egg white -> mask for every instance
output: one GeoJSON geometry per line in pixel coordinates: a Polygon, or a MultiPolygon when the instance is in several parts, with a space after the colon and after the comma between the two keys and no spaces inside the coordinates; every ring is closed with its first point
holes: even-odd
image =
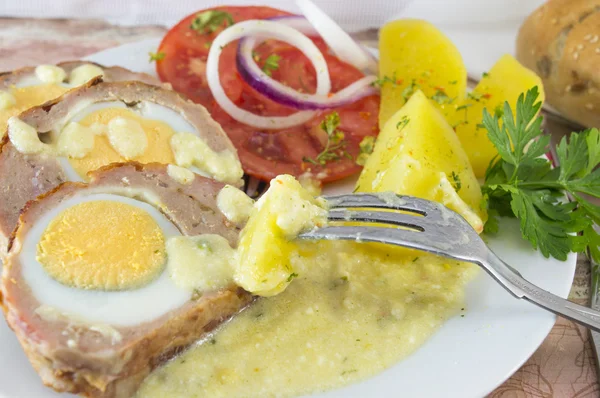
{"type": "Polygon", "coordinates": [[[131,326],[151,321],[181,306],[191,299],[192,292],[178,287],[169,276],[165,266],[161,274],[153,281],[146,285],[136,289],[121,291],[105,291],[80,289],[64,285],[50,277],[36,259],[37,245],[45,230],[53,219],[65,209],[84,202],[102,200],[114,201],[132,205],[146,211],[157,223],[161,229],[165,238],[182,235],[173,223],[152,205],[135,199],[113,194],[88,192],[78,194],[64,201],[44,214],[26,234],[18,257],[22,267],[23,278],[40,304],[50,306],[62,312],[72,314],[93,323],[100,323],[118,326],[131,326]]]}

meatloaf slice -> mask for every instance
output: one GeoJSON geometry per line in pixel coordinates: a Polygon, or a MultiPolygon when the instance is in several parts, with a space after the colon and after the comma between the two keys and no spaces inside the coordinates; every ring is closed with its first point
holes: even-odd
{"type": "Polygon", "coordinates": [[[94,173],[89,184],[68,182],[30,202],[19,218],[19,225],[12,236],[1,284],[2,307],[8,323],[17,336],[30,361],[46,385],[58,391],[75,393],[90,397],[130,397],[151,370],[202,337],[206,333],[239,311],[252,300],[251,295],[235,285],[218,291],[205,292],[199,297],[192,296],[185,304],[150,321],[132,326],[112,326],[121,338],[117,340],[84,324],[71,322],[68,318],[46,318],[35,311],[44,303],[39,302],[23,275],[24,266],[20,255],[26,235],[44,214],[75,195],[91,193],[110,193],[137,198],[159,207],[183,235],[218,234],[226,238],[234,248],[237,244],[239,228],[229,222],[216,206],[216,196],[224,184],[197,175],[191,184],[183,185],[170,178],[164,165],[128,163],[108,166],[94,173]]]}
{"type": "MultiPolygon", "coordinates": [[[[150,102],[172,110],[181,115],[213,151],[221,152],[226,150],[236,154],[235,148],[219,124],[215,122],[205,108],[186,99],[174,91],[141,82],[104,82],[100,79],[96,79],[77,89],[69,91],[61,97],[40,106],[32,108],[22,113],[18,118],[36,129],[42,140],[46,139],[54,129],[66,123],[77,112],[96,103],[119,101],[131,107],[144,102],[150,102]]],[[[45,154],[24,154],[18,151],[10,141],[7,133],[0,145],[0,260],[6,253],[8,238],[15,227],[21,210],[29,200],[33,200],[39,195],[56,187],[61,183],[69,180],[58,158],[45,154]]]]}
{"type": "MultiPolygon", "coordinates": [[[[56,66],[61,67],[68,75],[76,68],[80,66],[89,64],[94,65],[102,69],[104,73],[103,80],[108,82],[123,81],[140,81],[148,84],[157,85],[161,85],[161,83],[157,78],[145,73],[134,72],[118,66],[114,66],[110,67],[87,61],[78,60],[74,61],[68,61],[57,64],[56,66]]],[[[12,71],[0,73],[0,90],[8,89],[12,86],[17,85],[34,77],[36,66],[28,66],[12,71]]]]}

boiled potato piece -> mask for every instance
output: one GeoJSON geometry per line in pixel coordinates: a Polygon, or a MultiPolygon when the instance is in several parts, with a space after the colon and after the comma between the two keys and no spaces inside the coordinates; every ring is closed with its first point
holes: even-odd
{"type": "Polygon", "coordinates": [[[483,230],[484,221],[487,217],[485,208],[482,207],[482,196],[480,187],[458,138],[442,114],[421,91],[417,91],[411,98],[406,105],[393,115],[382,129],[377,139],[374,150],[368,159],[357,183],[356,192],[379,192],[392,191],[398,194],[414,196],[439,202],[462,215],[479,233],[483,230]]]}
{"type": "Polygon", "coordinates": [[[542,81],[535,73],[524,67],[510,55],[504,55],[481,80],[472,93],[468,94],[467,98],[456,103],[454,111],[449,114],[448,118],[450,123],[454,128],[469,158],[471,164],[477,177],[484,177],[486,169],[493,157],[497,155],[497,151],[487,136],[487,130],[481,125],[483,109],[487,109],[492,114],[502,114],[504,102],[508,101],[512,108],[514,114],[517,100],[520,94],[525,92],[534,86],[538,86],[540,94],[539,100],[543,102],[545,98],[542,81]]]}
{"type": "Polygon", "coordinates": [[[292,241],[299,233],[325,223],[327,214],[324,201],[315,198],[306,191],[291,175],[280,175],[271,181],[269,190],[257,201],[248,222],[242,231],[238,248],[238,263],[234,276],[236,283],[248,291],[258,295],[271,296],[283,291],[296,275],[290,261],[296,250],[296,246],[292,241]]]}
{"type": "Polygon", "coordinates": [[[461,99],[465,96],[467,73],[461,55],[452,42],[433,25],[423,20],[404,19],[391,22],[381,27],[379,44],[380,58],[379,62],[381,93],[381,102],[379,118],[379,125],[384,126],[388,119],[401,108],[415,91],[420,90],[436,104],[441,109],[448,107],[455,98],[461,99]]]}

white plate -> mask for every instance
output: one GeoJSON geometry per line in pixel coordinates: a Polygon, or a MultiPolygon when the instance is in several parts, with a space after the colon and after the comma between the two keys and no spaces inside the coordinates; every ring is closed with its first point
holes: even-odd
{"type": "MultiPolygon", "coordinates": [[[[527,302],[514,299],[485,273],[481,271],[477,278],[468,285],[464,318],[457,316],[449,321],[424,345],[413,355],[377,376],[345,388],[318,395],[318,397],[396,397],[400,395],[407,397],[444,397],[475,398],[484,396],[504,381],[530,357],[548,334],[555,322],[555,317],[527,302]]],[[[571,255],[566,262],[543,258],[538,252],[534,252],[520,236],[518,225],[512,220],[504,220],[501,228],[502,234],[489,240],[491,247],[507,262],[515,267],[529,280],[562,297],[566,297],[570,289],[575,271],[576,255],[571,255]]],[[[29,364],[15,337],[2,319],[0,323],[0,397],[64,397],[44,387],[39,378],[29,364]]],[[[137,71],[154,74],[154,65],[148,63],[148,51],[156,51],[159,40],[147,40],[107,50],[93,55],[88,59],[107,65],[119,65],[137,71]]],[[[347,181],[333,185],[332,190],[348,192],[352,182],[347,181]]]]}

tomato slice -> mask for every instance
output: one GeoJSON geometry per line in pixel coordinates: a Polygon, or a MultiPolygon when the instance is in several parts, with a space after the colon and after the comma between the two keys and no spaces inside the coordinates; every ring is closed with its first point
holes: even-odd
{"type": "MultiPolygon", "coordinates": [[[[350,105],[317,113],[313,119],[302,125],[278,130],[262,130],[240,123],[232,118],[216,104],[206,81],[206,61],[211,43],[225,26],[211,33],[200,33],[190,28],[196,15],[207,10],[202,10],[185,18],[169,31],[161,43],[158,51],[166,54],[156,65],[160,80],[170,83],[174,89],[207,108],[215,120],[219,122],[236,147],[245,172],[260,179],[269,180],[279,174],[290,174],[297,177],[309,171],[316,179],[326,182],[337,180],[359,172],[361,168],[355,161],[359,154],[359,144],[365,136],[375,136],[378,132],[379,96],[366,97],[350,105]],[[344,134],[343,145],[325,162],[314,161],[327,145],[327,133],[320,128],[320,124],[331,112],[337,112],[340,117],[339,131],[344,134]]],[[[219,69],[221,82],[228,97],[242,108],[260,115],[287,115],[297,111],[268,99],[247,85],[238,74],[235,61],[237,42],[226,45],[221,54],[219,69]]],[[[297,90],[314,93],[316,86],[315,71],[308,59],[297,49],[285,43],[268,40],[256,48],[256,58],[261,66],[269,55],[276,54],[280,57],[277,68],[271,72],[273,78],[297,90]]],[[[327,62],[332,82],[332,91],[336,92],[361,78],[363,74],[352,66],[341,61],[329,53],[325,44],[320,38],[312,38],[323,53],[327,62]]],[[[229,13],[235,22],[253,19],[263,19],[290,14],[286,12],[268,7],[249,6],[245,7],[218,7],[210,9],[229,13]]]]}

